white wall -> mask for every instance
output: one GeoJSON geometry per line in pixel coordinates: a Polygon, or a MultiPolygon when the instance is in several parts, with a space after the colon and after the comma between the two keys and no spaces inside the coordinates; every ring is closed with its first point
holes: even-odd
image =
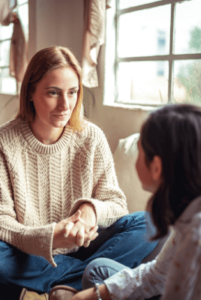
{"type": "Polygon", "coordinates": [[[66,46],[70,48],[74,53],[78,60],[81,61],[82,30],[83,18],[83,0],[29,0],[29,40],[30,38],[29,47],[29,57],[32,57],[35,52],[43,48],[48,47],[54,45],[66,46]]]}
{"type": "MultiPolygon", "coordinates": [[[[29,58],[37,51],[45,47],[53,45],[59,45],[69,47],[74,53],[79,61],[81,61],[82,38],[83,30],[83,0],[29,0],[30,10],[30,14],[29,18],[30,22],[30,29],[29,58]]],[[[118,140],[139,131],[142,123],[147,114],[147,111],[137,110],[133,110],[103,106],[103,90],[104,56],[104,47],[102,47],[99,56],[99,64],[98,71],[100,84],[98,88],[94,88],[89,93],[85,88],[84,95],[84,99],[87,111],[88,111],[90,120],[95,123],[103,129],[108,139],[112,151],[114,151],[117,145],[118,140]]]]}

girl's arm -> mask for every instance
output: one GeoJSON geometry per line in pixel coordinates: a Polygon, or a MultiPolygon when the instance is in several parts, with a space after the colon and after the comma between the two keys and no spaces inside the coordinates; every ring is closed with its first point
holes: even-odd
{"type": "Polygon", "coordinates": [[[200,286],[201,278],[201,213],[199,213],[190,224],[185,225],[185,227],[181,236],[174,258],[170,267],[166,284],[164,294],[161,300],[176,300],[180,299],[185,300],[197,299],[201,299],[201,284],[200,286]]]}
{"type": "Polygon", "coordinates": [[[174,256],[175,248],[175,242],[176,234],[177,233],[173,232],[165,244],[159,255],[157,256],[156,260],[154,260],[145,264],[142,264],[138,267],[132,270],[127,268],[122,270],[116,274],[109,278],[104,281],[110,294],[111,299],[116,299],[114,300],[122,299],[126,299],[132,294],[131,299],[139,299],[137,300],[146,299],[164,293],[164,289],[167,273],[172,260],[174,256]]]}
{"type": "MultiPolygon", "coordinates": [[[[149,298],[156,295],[163,294],[165,285],[166,275],[168,271],[169,267],[174,255],[176,234],[177,233],[173,232],[167,241],[157,259],[150,262],[146,264],[143,264],[133,270],[126,268],[109,278],[105,280],[105,284],[99,286],[99,289],[102,300],[110,299],[114,300],[127,299],[132,293],[131,299],[136,299],[140,300],[149,298]]],[[[97,296],[94,288],[90,288],[79,293],[74,296],[71,300],[81,300],[85,299],[90,300],[97,300],[97,296]]]]}

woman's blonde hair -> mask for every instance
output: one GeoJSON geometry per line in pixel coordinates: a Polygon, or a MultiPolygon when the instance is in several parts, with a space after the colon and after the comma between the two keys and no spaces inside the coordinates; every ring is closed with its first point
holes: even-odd
{"type": "Polygon", "coordinates": [[[28,66],[24,76],[21,88],[20,97],[20,104],[18,113],[16,117],[25,120],[29,123],[33,123],[35,116],[35,110],[34,105],[32,100],[32,96],[34,93],[38,82],[48,73],[58,68],[67,67],[71,67],[76,73],[78,77],[79,83],[79,88],[77,102],[70,119],[69,124],[73,130],[80,130],[84,127],[82,126],[83,120],[81,110],[82,106],[83,92],[82,81],[81,68],[77,60],[73,54],[68,48],[57,46],[53,46],[41,50],[36,53],[32,58],[28,66]]]}

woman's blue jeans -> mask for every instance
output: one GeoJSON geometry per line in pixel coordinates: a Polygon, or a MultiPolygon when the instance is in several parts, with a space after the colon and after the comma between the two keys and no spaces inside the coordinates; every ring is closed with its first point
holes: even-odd
{"type": "MultiPolygon", "coordinates": [[[[20,288],[24,287],[28,289],[33,290],[39,293],[49,292],[51,288],[57,285],[68,285],[80,290],[82,289],[82,275],[87,265],[93,260],[101,257],[111,259],[131,268],[138,266],[141,262],[155,247],[157,242],[148,242],[145,218],[145,212],[136,212],[121,218],[108,228],[101,230],[97,239],[92,242],[88,248],[81,247],[78,252],[67,255],[56,255],[54,259],[57,264],[57,268],[53,267],[42,257],[27,254],[4,242],[0,241],[0,290],[20,288]]],[[[147,229],[153,227],[152,223],[148,223],[147,229]]]]}

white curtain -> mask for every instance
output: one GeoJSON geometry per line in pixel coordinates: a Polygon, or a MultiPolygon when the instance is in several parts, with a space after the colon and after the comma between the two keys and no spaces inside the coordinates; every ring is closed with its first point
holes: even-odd
{"type": "Polygon", "coordinates": [[[11,38],[10,53],[10,75],[16,78],[17,83],[22,81],[27,64],[27,45],[26,41],[21,22],[16,13],[13,13],[13,9],[15,8],[17,4],[17,0],[0,0],[0,23],[5,26],[8,26],[12,21],[14,24],[13,29],[13,33],[11,38]]]}
{"type": "Polygon", "coordinates": [[[98,56],[100,48],[104,43],[105,37],[105,19],[106,9],[111,7],[110,4],[111,0],[84,0],[84,33],[83,37],[82,60],[83,82],[84,86],[92,88],[98,86],[98,78],[96,69],[98,56]]]}

